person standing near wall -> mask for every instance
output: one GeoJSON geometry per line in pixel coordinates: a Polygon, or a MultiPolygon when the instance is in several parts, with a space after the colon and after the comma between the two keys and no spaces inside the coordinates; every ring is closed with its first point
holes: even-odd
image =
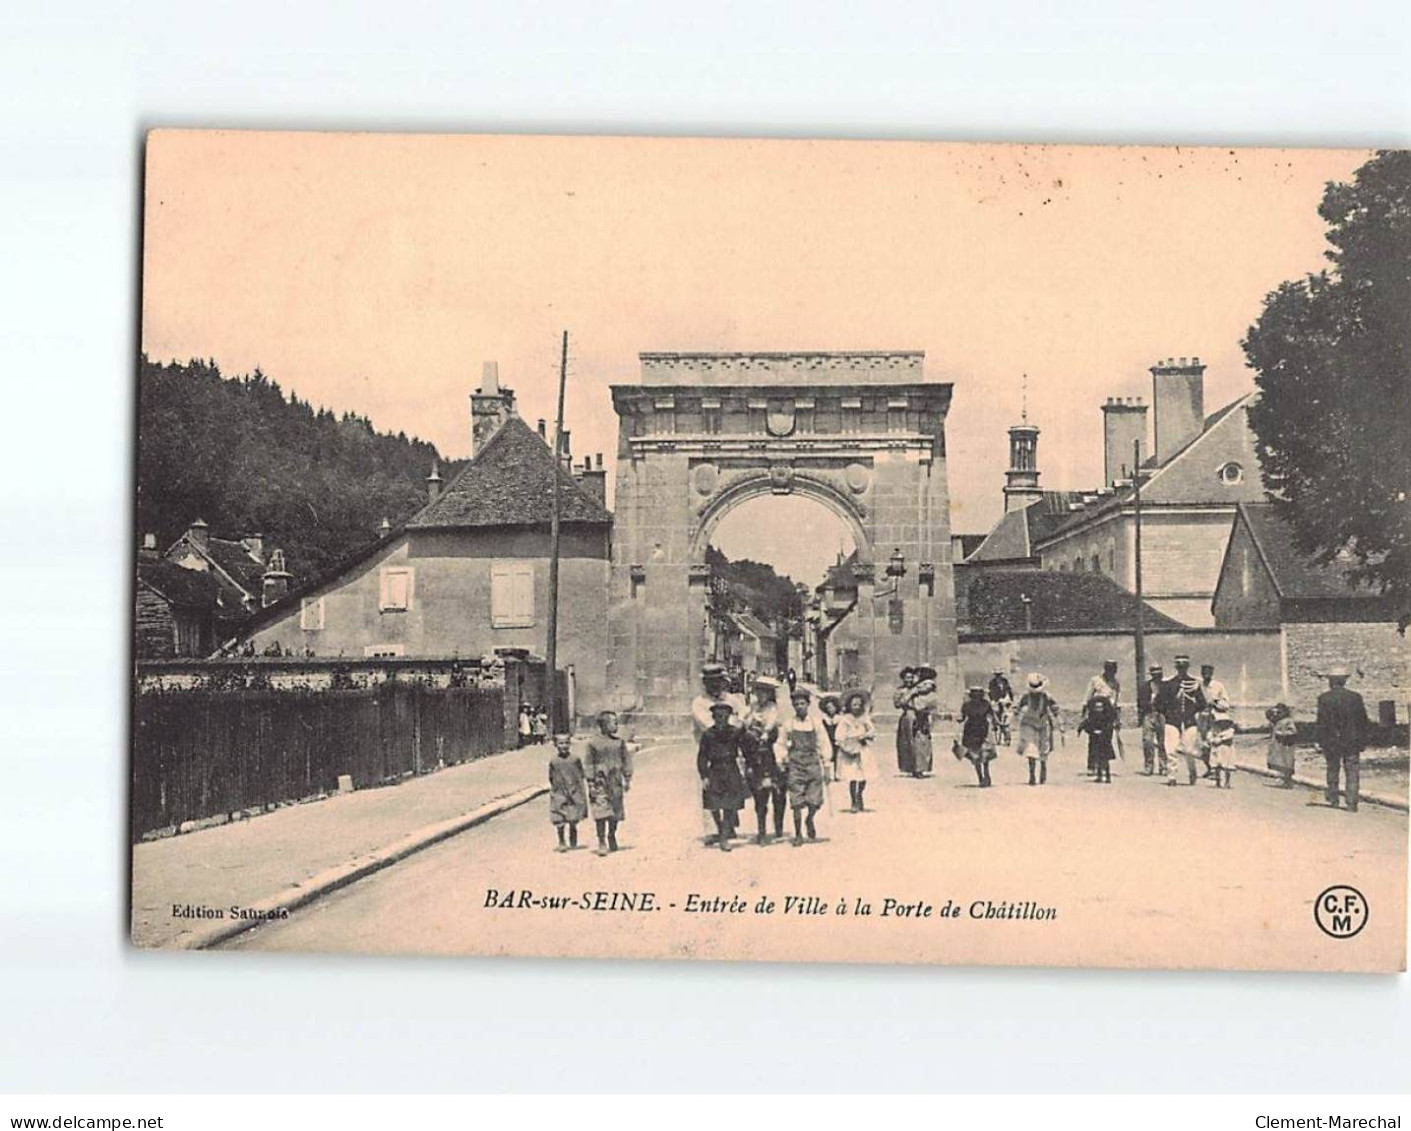
{"type": "Polygon", "coordinates": [[[1316,739],[1326,761],[1326,801],[1330,807],[1339,807],[1339,773],[1344,777],[1347,811],[1357,812],[1360,796],[1360,754],[1365,747],[1366,737],[1370,724],[1362,696],[1346,687],[1350,672],[1345,667],[1335,666],[1325,673],[1330,688],[1321,694],[1317,702],[1316,739]]]}
{"type": "Polygon", "coordinates": [[[1142,733],[1143,757],[1143,771],[1148,777],[1157,774],[1165,776],[1167,772],[1167,758],[1164,745],[1164,720],[1156,704],[1163,681],[1163,667],[1159,664],[1152,664],[1149,668],[1147,680],[1140,684],[1138,691],[1138,717],[1142,733]]]}

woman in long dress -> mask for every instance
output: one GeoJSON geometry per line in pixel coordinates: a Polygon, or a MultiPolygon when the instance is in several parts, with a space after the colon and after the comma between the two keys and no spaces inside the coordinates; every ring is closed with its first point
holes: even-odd
{"type": "Polygon", "coordinates": [[[876,765],[873,750],[877,735],[876,727],[868,711],[868,697],[864,691],[850,691],[844,698],[844,713],[839,717],[835,730],[835,761],[837,769],[837,779],[848,783],[851,803],[850,811],[855,813],[864,812],[864,792],[868,780],[876,775],[876,765]]]}
{"type": "Polygon", "coordinates": [[[936,689],[937,672],[933,667],[923,666],[916,669],[916,684],[910,698],[910,709],[912,724],[911,746],[912,776],[919,779],[932,773],[933,761],[932,724],[933,716],[939,705],[936,689]]]}
{"type": "Polygon", "coordinates": [[[914,715],[911,709],[911,699],[916,685],[915,668],[905,667],[898,673],[901,683],[894,695],[893,704],[900,712],[897,725],[896,740],[896,749],[898,770],[902,775],[914,775],[914,761],[912,751],[912,738],[914,715]]]}

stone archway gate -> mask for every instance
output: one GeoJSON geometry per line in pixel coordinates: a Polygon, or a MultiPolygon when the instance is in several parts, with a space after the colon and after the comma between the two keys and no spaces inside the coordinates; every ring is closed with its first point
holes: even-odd
{"type": "Polygon", "coordinates": [[[924,662],[938,668],[943,701],[950,701],[959,687],[944,432],[952,385],[925,381],[922,352],[849,352],[841,353],[642,353],[640,383],[611,387],[619,424],[610,606],[609,690],[614,708],[631,714],[642,732],[668,733],[684,727],[706,652],[707,543],[719,518],[741,502],[763,495],[805,494],[827,506],[852,528],[858,549],[858,598],[848,636],[857,649],[859,681],[875,695],[878,713],[889,713],[899,667],[924,662]]]}

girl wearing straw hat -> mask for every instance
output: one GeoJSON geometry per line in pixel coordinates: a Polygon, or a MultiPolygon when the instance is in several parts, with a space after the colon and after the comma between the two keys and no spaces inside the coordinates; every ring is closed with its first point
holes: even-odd
{"type": "Polygon", "coordinates": [[[1039,672],[1027,676],[1025,692],[1015,707],[1016,733],[1016,753],[1028,759],[1029,785],[1047,784],[1047,758],[1052,751],[1055,730],[1060,724],[1059,707],[1047,692],[1047,681],[1039,672]]]}
{"type": "Polygon", "coordinates": [[[850,812],[859,813],[864,811],[864,793],[867,782],[876,772],[875,758],[872,754],[878,732],[868,712],[869,698],[865,691],[851,690],[843,698],[844,713],[839,717],[835,730],[837,779],[848,783],[851,803],[850,812]]]}

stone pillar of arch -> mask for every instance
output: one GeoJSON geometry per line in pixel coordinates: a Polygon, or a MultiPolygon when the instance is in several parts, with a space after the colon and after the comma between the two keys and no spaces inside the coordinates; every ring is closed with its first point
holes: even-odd
{"type": "Polygon", "coordinates": [[[943,700],[958,697],[959,681],[944,436],[951,385],[925,381],[920,352],[871,353],[643,354],[641,381],[612,388],[619,429],[608,654],[610,699],[639,733],[674,733],[685,729],[707,647],[705,550],[715,526],[734,506],[761,496],[798,494],[819,501],[851,527],[858,550],[856,606],[839,632],[858,652],[858,682],[874,694],[877,712],[886,719],[900,666],[928,662],[938,669],[943,700]]]}

